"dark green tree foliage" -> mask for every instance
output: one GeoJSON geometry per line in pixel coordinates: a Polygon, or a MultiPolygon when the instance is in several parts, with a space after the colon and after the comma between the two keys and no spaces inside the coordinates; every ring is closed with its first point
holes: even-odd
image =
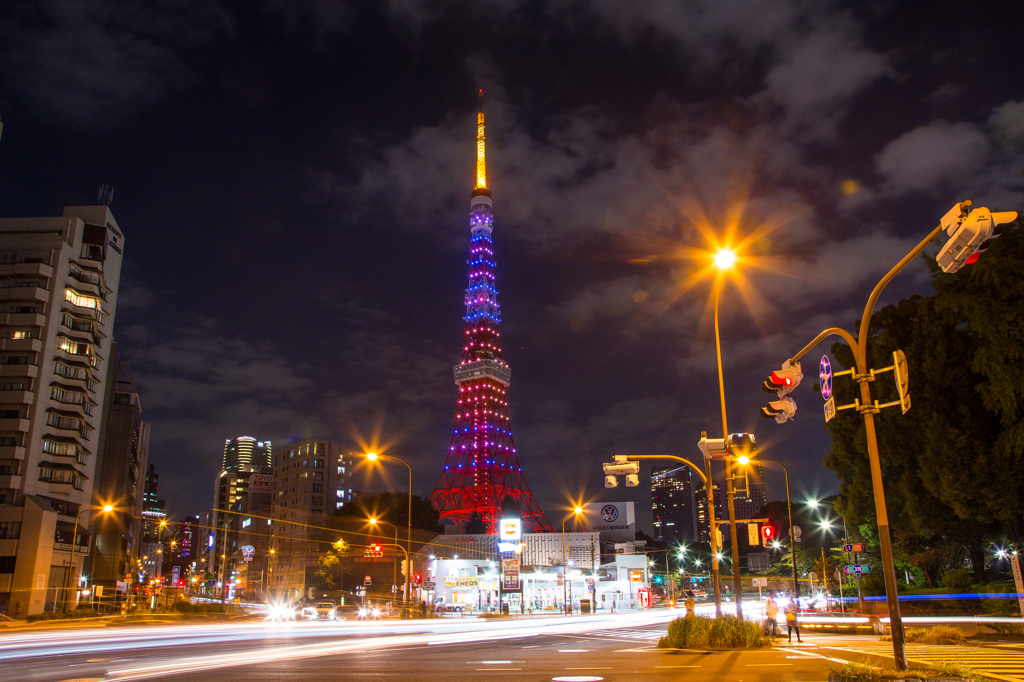
{"type": "MultiPolygon", "coordinates": [[[[409,497],[407,493],[397,491],[393,492],[386,491],[376,495],[362,495],[356,499],[354,504],[349,504],[337,512],[339,516],[363,519],[371,516],[384,520],[398,528],[407,527],[409,512],[409,497]]],[[[439,513],[430,501],[413,494],[412,501],[412,528],[425,531],[439,532],[439,513]]]]}
{"type": "Polygon", "coordinates": [[[487,527],[481,516],[478,512],[473,512],[469,520],[466,522],[464,532],[471,535],[487,533],[487,527]]]}
{"type": "MultiPolygon", "coordinates": [[[[1021,457],[1024,449],[1024,231],[1018,223],[996,240],[980,260],[954,275],[943,275],[929,259],[936,293],[931,297],[916,296],[878,310],[872,319],[867,366],[877,369],[893,365],[892,352],[901,348],[907,355],[912,409],[904,416],[896,406],[874,416],[893,538],[905,561],[923,571],[930,585],[936,583],[944,561],[956,561],[948,545],[959,546],[970,557],[977,581],[982,582],[985,540],[1005,528],[1015,539],[1022,510],[1021,457]]],[[[852,410],[841,412],[826,426],[832,438],[832,450],[824,463],[838,474],[842,488],[835,506],[851,525],[874,520],[874,504],[863,419],[852,410]]],[[[892,373],[884,373],[871,384],[873,398],[882,403],[898,399],[892,373]]],[[[847,376],[834,380],[837,405],[852,403],[860,390],[847,376]]],[[[831,346],[834,359],[845,369],[854,365],[851,349],[843,343],[831,346]]]]}

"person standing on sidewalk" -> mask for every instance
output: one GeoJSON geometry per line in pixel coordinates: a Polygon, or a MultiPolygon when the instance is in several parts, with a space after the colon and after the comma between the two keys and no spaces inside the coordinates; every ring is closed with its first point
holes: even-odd
{"type": "Polygon", "coordinates": [[[799,630],[798,615],[798,605],[795,597],[786,607],[785,612],[786,621],[788,632],[788,640],[791,644],[793,631],[795,630],[798,638],[798,643],[802,643],[799,630]]]}
{"type": "Polygon", "coordinates": [[[777,616],[779,611],[779,607],[774,598],[774,592],[770,591],[765,606],[766,614],[769,626],[768,630],[770,636],[774,637],[779,636],[777,625],[777,616]]]}

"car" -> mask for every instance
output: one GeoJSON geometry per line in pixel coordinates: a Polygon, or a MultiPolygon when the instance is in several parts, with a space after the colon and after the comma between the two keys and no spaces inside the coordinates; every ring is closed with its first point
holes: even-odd
{"type": "Polygon", "coordinates": [[[372,605],[364,605],[358,609],[358,620],[379,620],[381,616],[381,611],[379,607],[372,605]]]}
{"type": "Polygon", "coordinates": [[[333,621],[337,619],[337,607],[333,601],[322,601],[315,604],[309,612],[309,618],[312,620],[324,620],[333,621]]]}
{"type": "Polygon", "coordinates": [[[446,603],[444,597],[439,597],[434,599],[432,607],[435,612],[441,611],[446,612],[463,612],[463,605],[455,603],[446,603]]]}

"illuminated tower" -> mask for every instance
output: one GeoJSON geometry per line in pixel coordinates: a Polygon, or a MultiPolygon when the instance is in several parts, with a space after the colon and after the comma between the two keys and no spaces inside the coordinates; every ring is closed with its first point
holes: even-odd
{"type": "Polygon", "coordinates": [[[464,344],[462,361],[454,367],[455,382],[459,387],[455,424],[446,463],[432,497],[441,517],[463,524],[477,512],[490,532],[494,532],[503,500],[510,496],[520,506],[525,529],[532,532],[551,531],[550,526],[529,490],[517,457],[508,415],[506,392],[510,382],[510,368],[502,358],[499,329],[500,313],[495,282],[495,265],[491,237],[493,221],[491,195],[486,181],[484,119],[481,105],[477,129],[477,184],[472,193],[470,215],[471,245],[468,263],[464,344]]]}

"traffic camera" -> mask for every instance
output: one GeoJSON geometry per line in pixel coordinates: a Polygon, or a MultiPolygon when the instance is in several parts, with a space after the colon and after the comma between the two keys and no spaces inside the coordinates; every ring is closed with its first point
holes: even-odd
{"type": "Polygon", "coordinates": [[[791,364],[787,361],[780,370],[773,371],[762,386],[764,392],[777,394],[779,400],[769,402],[761,411],[761,415],[765,418],[774,418],[778,424],[786,422],[797,414],[797,406],[795,402],[788,394],[798,387],[803,377],[800,362],[791,364]]]}
{"type": "Polygon", "coordinates": [[[978,261],[981,253],[986,250],[991,240],[999,236],[1003,230],[1002,226],[1017,219],[1017,212],[992,212],[983,206],[970,211],[971,201],[957,203],[941,220],[940,225],[950,238],[942,247],[936,256],[936,260],[945,273],[955,273],[963,266],[978,261]]]}

